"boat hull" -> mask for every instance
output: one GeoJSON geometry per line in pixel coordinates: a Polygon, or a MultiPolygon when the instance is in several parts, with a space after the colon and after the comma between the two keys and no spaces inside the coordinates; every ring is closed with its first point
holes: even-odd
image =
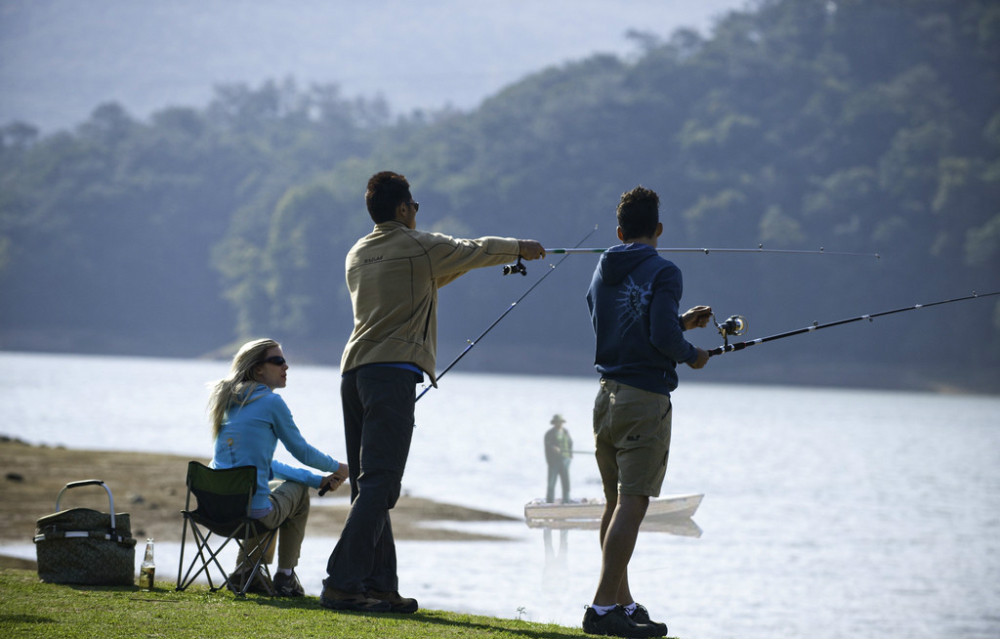
{"type": "MultiPolygon", "coordinates": [[[[587,500],[564,503],[547,503],[536,500],[525,505],[524,509],[525,519],[530,523],[534,521],[600,521],[605,507],[605,500],[587,500]]],[[[645,519],[651,521],[689,518],[693,516],[702,501],[704,494],[688,494],[686,495],[673,495],[650,499],[645,519]]]]}

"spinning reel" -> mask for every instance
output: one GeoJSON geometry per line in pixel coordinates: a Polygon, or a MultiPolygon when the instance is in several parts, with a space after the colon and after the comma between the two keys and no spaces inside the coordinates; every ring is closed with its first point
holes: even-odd
{"type": "Polygon", "coordinates": [[[724,344],[728,346],[728,335],[741,336],[748,330],[748,322],[743,316],[737,315],[732,315],[721,323],[717,321],[713,312],[712,319],[718,331],[724,340],[724,344]]]}
{"type": "Polygon", "coordinates": [[[519,255],[517,262],[515,264],[505,265],[503,267],[502,273],[504,276],[509,275],[515,273],[519,273],[523,276],[527,276],[527,271],[526,266],[522,263],[522,259],[519,255]]]}

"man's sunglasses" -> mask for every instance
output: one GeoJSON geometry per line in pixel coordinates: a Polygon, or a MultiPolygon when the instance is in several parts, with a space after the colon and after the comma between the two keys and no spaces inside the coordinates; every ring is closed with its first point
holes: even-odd
{"type": "Polygon", "coordinates": [[[273,356],[265,359],[260,363],[268,363],[273,364],[277,366],[282,366],[286,364],[286,358],[279,356],[273,356]]]}
{"type": "Polygon", "coordinates": [[[414,212],[418,212],[419,210],[419,206],[420,206],[419,202],[411,201],[407,203],[412,206],[414,210],[414,212]]]}

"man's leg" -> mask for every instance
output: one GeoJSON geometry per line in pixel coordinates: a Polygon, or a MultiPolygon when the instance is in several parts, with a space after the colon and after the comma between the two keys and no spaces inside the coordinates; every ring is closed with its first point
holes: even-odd
{"type": "Polygon", "coordinates": [[[639,529],[647,509],[649,500],[647,496],[629,495],[620,495],[617,504],[612,513],[605,528],[602,521],[602,566],[598,587],[593,601],[594,605],[610,606],[620,602],[624,605],[632,602],[627,575],[627,567],[633,553],[639,529]]]}
{"type": "Polygon", "coordinates": [[[557,467],[552,464],[547,464],[547,480],[546,503],[554,503],[555,487],[557,479],[558,471],[557,467]]]}
{"type": "Polygon", "coordinates": [[[415,399],[415,374],[409,371],[390,367],[366,367],[344,377],[342,388],[349,463],[352,477],[352,506],[340,538],[328,562],[328,578],[323,582],[326,587],[346,592],[360,593],[368,589],[395,591],[397,587],[395,546],[389,522],[389,511],[395,504],[398,497],[413,430],[413,411],[415,399]]]}
{"type": "Polygon", "coordinates": [[[371,504],[365,511],[376,514],[369,524],[374,534],[373,543],[364,550],[370,554],[370,570],[361,582],[361,587],[364,592],[372,591],[393,592],[398,590],[397,561],[394,539],[391,523],[390,511],[395,505],[400,493],[401,474],[380,470],[364,474],[360,480],[362,500],[366,500],[371,504]]]}
{"type": "MultiPolygon", "coordinates": [[[[341,383],[341,393],[345,438],[345,445],[349,471],[352,511],[359,494],[358,479],[360,472],[360,457],[364,410],[358,390],[357,371],[344,374],[341,383]]],[[[346,530],[342,530],[340,538],[328,560],[327,572],[329,576],[324,582],[325,586],[347,591],[352,584],[333,580],[336,563],[342,563],[343,546],[353,542],[345,540],[346,530]]],[[[352,591],[360,591],[360,584],[355,584],[352,591]]]]}
{"type": "Polygon", "coordinates": [[[608,507],[602,521],[602,576],[598,586],[599,606],[607,597],[616,597],[615,603],[627,606],[633,603],[628,579],[627,566],[633,552],[639,528],[648,506],[650,496],[658,495],[666,472],[671,430],[671,406],[669,397],[602,379],[602,389],[595,404],[595,440],[597,447],[597,459],[608,507]],[[617,584],[609,580],[621,578],[617,584]]]}
{"type": "Polygon", "coordinates": [[[272,481],[270,499],[272,506],[271,512],[259,521],[266,526],[279,529],[278,538],[278,569],[294,569],[297,565],[310,510],[309,489],[305,485],[290,481],[272,481]]]}
{"type": "MultiPolygon", "coordinates": [[[[606,503],[602,518],[599,538],[602,556],[602,568],[598,589],[601,593],[607,562],[608,537],[619,503],[619,472],[617,444],[612,422],[614,406],[614,395],[620,386],[614,382],[602,379],[600,389],[595,400],[593,415],[596,453],[595,457],[602,480],[602,486],[606,503]]],[[[620,581],[628,595],[627,576],[623,574],[620,581]]],[[[613,600],[608,604],[599,603],[595,597],[594,604],[611,606],[615,603],[630,603],[613,600]]],[[[620,589],[616,584],[613,595],[620,589]]],[[[628,519],[623,515],[621,525],[628,519]]],[[[634,539],[631,546],[634,548],[634,539]]]]}
{"type": "Polygon", "coordinates": [[[570,479],[569,470],[570,458],[564,458],[560,466],[560,480],[562,488],[563,502],[566,503],[570,501],[570,479]]]}
{"type": "Polygon", "coordinates": [[[595,400],[593,422],[596,452],[595,456],[601,476],[606,505],[602,518],[600,533],[602,564],[598,587],[591,606],[587,607],[582,624],[583,629],[587,634],[608,635],[628,637],[649,637],[661,634],[658,628],[637,624],[620,604],[619,597],[631,598],[627,576],[627,566],[634,549],[639,527],[649,500],[631,495],[618,495],[622,477],[619,456],[621,434],[616,422],[617,403],[616,394],[621,385],[609,380],[601,379],[601,388],[595,400]]]}

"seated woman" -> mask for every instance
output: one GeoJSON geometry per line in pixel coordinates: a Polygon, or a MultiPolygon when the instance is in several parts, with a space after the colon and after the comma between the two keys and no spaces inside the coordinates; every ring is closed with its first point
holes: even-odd
{"type": "MultiPolygon", "coordinates": [[[[299,432],[283,399],[272,391],[286,386],[287,365],[280,344],[269,338],[245,343],[234,357],[229,377],[215,383],[209,400],[209,409],[215,444],[212,467],[221,469],[249,465],[257,467],[257,491],[252,501],[251,516],[268,529],[278,528],[278,568],[273,580],[273,590],[280,596],[302,596],[304,592],[295,572],[309,512],[309,487],[336,490],[348,476],[348,467],[310,445],[299,432]],[[273,456],[278,440],[298,460],[308,466],[330,474],[322,476],[275,461],[273,456]]],[[[238,571],[231,574],[230,587],[238,587],[245,583],[249,571],[238,571]]],[[[247,591],[269,593],[270,586],[262,576],[247,591]]],[[[237,562],[238,567],[242,565],[246,555],[241,550],[237,562]]],[[[249,540],[248,549],[256,547],[256,540],[249,540]]],[[[266,561],[270,561],[273,545],[268,551],[266,561]]]]}

